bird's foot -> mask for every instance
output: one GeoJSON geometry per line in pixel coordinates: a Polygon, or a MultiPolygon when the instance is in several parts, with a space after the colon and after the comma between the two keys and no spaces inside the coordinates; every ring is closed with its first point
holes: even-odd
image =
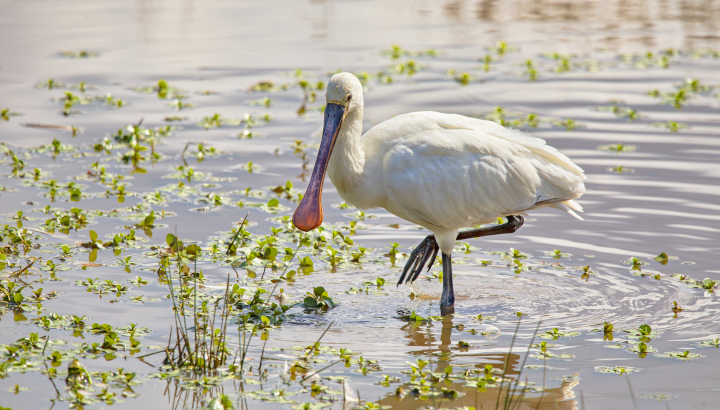
{"type": "Polygon", "coordinates": [[[439,249],[439,247],[435,239],[434,235],[428,235],[411,253],[409,258],[405,266],[402,274],[398,282],[399,286],[404,280],[406,284],[414,282],[417,278],[429,260],[428,271],[429,271],[436,259],[439,249]]]}

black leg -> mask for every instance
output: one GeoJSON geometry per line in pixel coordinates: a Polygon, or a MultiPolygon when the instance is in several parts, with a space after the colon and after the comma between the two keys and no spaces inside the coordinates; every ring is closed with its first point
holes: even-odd
{"type": "Polygon", "coordinates": [[[455,299],[452,276],[452,266],[451,255],[443,253],[442,255],[443,275],[443,289],[440,303],[441,315],[446,316],[454,313],[454,305],[455,299]]]}
{"type": "Polygon", "coordinates": [[[511,215],[507,217],[508,221],[504,225],[499,225],[460,232],[457,236],[457,240],[462,240],[492,235],[509,233],[513,233],[522,226],[524,222],[524,218],[519,215],[511,215]]]}
{"type": "MultiPolygon", "coordinates": [[[[429,272],[436,258],[439,248],[434,235],[429,235],[412,251],[397,285],[404,283],[410,283],[415,281],[427,263],[429,272]]],[[[513,233],[523,225],[524,221],[523,217],[518,215],[512,215],[507,217],[508,220],[506,224],[460,232],[457,236],[457,240],[461,240],[499,234],[513,233]]],[[[451,255],[443,253],[442,257],[443,269],[443,289],[440,306],[441,310],[441,315],[446,316],[454,313],[454,304],[455,298],[452,277],[452,266],[451,255]]]]}
{"type": "MultiPolygon", "coordinates": [[[[412,251],[397,285],[402,284],[404,280],[406,284],[413,282],[417,279],[426,264],[428,265],[427,270],[429,271],[435,261],[439,248],[433,234],[429,235],[412,251]]],[[[523,225],[524,220],[522,216],[511,216],[507,216],[508,222],[502,225],[495,226],[460,232],[457,236],[457,240],[462,240],[498,234],[510,233],[514,232],[523,225]]]]}

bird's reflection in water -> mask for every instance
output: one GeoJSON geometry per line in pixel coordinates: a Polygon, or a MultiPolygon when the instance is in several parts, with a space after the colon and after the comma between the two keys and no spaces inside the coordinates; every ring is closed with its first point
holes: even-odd
{"type": "MultiPolygon", "coordinates": [[[[380,401],[381,405],[390,406],[394,409],[451,408],[474,407],[478,410],[491,410],[506,408],[506,402],[511,403],[511,408],[521,410],[537,409],[542,410],[576,410],[578,405],[573,388],[580,382],[563,380],[560,386],[555,388],[546,388],[543,393],[522,394],[522,385],[507,394],[508,388],[505,383],[501,392],[499,387],[487,387],[480,389],[473,387],[466,387],[466,379],[453,379],[436,380],[434,384],[435,392],[455,390],[459,395],[456,399],[442,394],[433,396],[429,394],[424,397],[420,394],[413,394],[413,385],[408,383],[402,385],[403,393],[389,394],[380,401]]],[[[409,346],[427,346],[428,349],[410,352],[420,359],[433,361],[426,368],[436,374],[444,374],[448,366],[454,366],[452,374],[461,374],[469,369],[470,378],[482,378],[485,365],[490,364],[496,369],[504,370],[506,363],[508,367],[505,374],[509,381],[515,381],[520,375],[522,380],[526,379],[521,375],[522,358],[521,354],[483,354],[461,353],[468,350],[458,346],[452,346],[451,338],[454,327],[452,316],[443,317],[439,346],[436,337],[426,326],[416,326],[412,323],[405,326],[409,346]]],[[[496,377],[503,374],[496,372],[496,377]]]]}

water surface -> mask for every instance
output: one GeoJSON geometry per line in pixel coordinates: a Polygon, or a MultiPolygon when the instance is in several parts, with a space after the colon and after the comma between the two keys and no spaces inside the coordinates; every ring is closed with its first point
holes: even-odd
{"type": "MultiPolygon", "coordinates": [[[[156,370],[126,351],[113,360],[82,360],[92,372],[120,368],[138,373],[137,398],[125,398],[112,407],[201,407],[221,389],[240,407],[290,408],[295,405],[262,402],[240,392],[283,387],[280,371],[289,353],[276,349],[312,344],[332,321],[322,345],[351,349],[378,363],[382,370],[358,373],[358,366],[327,368],[321,376],[346,376],[363,399],[399,408],[495,408],[497,389],[481,392],[449,379],[446,386],[465,394],[456,399],[396,397],[397,384],[379,385],[383,375],[400,378],[408,391],[407,361],[428,360],[433,371],[473,369],[489,364],[518,376],[538,322],[542,333],[553,328],[580,334],[548,341],[554,354],[571,356],[542,359],[534,347],[520,378],[536,384],[521,408],[632,408],[635,399],[638,408],[709,409],[717,403],[718,349],[700,343],[720,337],[718,296],[672,276],[720,280],[717,264],[720,234],[720,130],[719,4],[715,2],[406,2],[265,2],[259,3],[138,1],[133,3],[69,2],[0,3],[0,108],[9,108],[8,121],[0,120],[0,140],[25,162],[25,172],[42,169],[39,179],[14,177],[10,155],[0,165],[0,208],[5,225],[18,226],[17,211],[23,211],[22,227],[47,231],[45,207],[120,212],[92,218],[87,228],[39,235],[41,247],[13,261],[21,264],[40,255],[69,269],[57,272],[62,281],[33,282],[50,276],[44,269],[22,279],[60,297],[43,302],[44,312],[26,311],[24,320],[3,307],[0,323],[0,343],[8,344],[33,332],[74,343],[103,341],[87,332],[83,341],[67,330],[46,331],[31,321],[44,314],[88,315],[87,323],[148,326],[152,331],[141,339],[145,353],[166,344],[172,315],[167,286],[158,282],[156,258],[149,247],[161,245],[169,232],[207,248],[248,215],[249,230],[259,238],[284,225],[273,218],[291,214],[297,204],[269,190],[290,180],[298,192],[304,190],[319,140],[323,91],[298,114],[303,101],[296,70],[310,83],[325,82],[336,70],[370,74],[365,95],[365,129],[398,114],[422,109],[496,118],[500,106],[508,123],[535,114],[539,125],[514,124],[560,149],[587,172],[583,222],[555,210],[534,211],[516,234],[469,241],[470,250],[459,244],[455,254],[456,316],[417,325],[399,318],[412,310],[423,316],[437,316],[441,283],[430,274],[412,288],[394,286],[404,261],[385,257],[394,241],[405,254],[429,233],[384,211],[341,209],[341,200],[328,179],[324,197],[326,226],[349,235],[349,222],[357,221],[352,248],[371,248],[364,262],[330,266],[327,254],[302,249],[314,262],[314,271],[280,286],[297,303],[315,286],[324,286],[338,306],[323,314],[292,307],[290,321],[271,333],[263,356],[273,365],[263,385],[229,382],[208,391],[181,389],[177,383],[148,378],[156,370]],[[149,129],[169,124],[177,128],[155,145],[159,160],[141,162],[142,174],[120,159],[127,149],[95,153],[93,145],[140,120],[149,129]],[[155,228],[146,233],[136,227],[139,247],[121,250],[135,263],[128,274],[110,249],[98,252],[95,267],[83,266],[91,251],[74,244],[88,241],[89,228],[107,239],[141,221],[151,209],[158,215],[155,228]],[[97,295],[74,283],[91,277],[128,283],[138,275],[150,283],[121,295],[97,295]],[[648,323],[656,334],[648,344],[658,351],[643,358],[627,350],[633,339],[620,329],[635,329],[648,323]],[[86,176],[96,161],[112,175],[124,175],[127,193],[121,203],[114,190],[86,176]],[[126,102],[120,109],[99,101],[74,105],[68,117],[62,114],[65,90],[84,96],[112,96],[126,102]],[[85,197],[76,203],[60,193],[53,202],[41,181],[81,184],[85,197]],[[194,107],[177,111],[173,99],[135,90],[156,85],[162,78],[194,107]],[[227,119],[257,118],[257,126],[226,124],[208,129],[197,123],[217,113],[227,119]],[[75,150],[56,154],[32,150],[55,139],[75,150]],[[259,81],[293,85],[275,92],[249,91],[259,81]],[[395,43],[410,51],[436,51],[393,59],[388,52],[395,43]],[[689,89],[679,110],[661,95],[689,89]],[[627,376],[598,372],[599,366],[642,369],[627,376]],[[199,141],[219,152],[200,161],[193,155],[199,141]],[[685,350],[702,357],[686,361],[659,354],[685,350]],[[518,273],[509,248],[521,250],[526,269],[518,273]],[[61,129],[32,127],[27,124],[77,126],[76,137],[61,129]],[[251,206],[278,197],[282,208],[268,210],[251,206]],[[603,340],[602,322],[615,325],[615,341],[603,340]],[[178,174],[181,165],[205,174],[188,179],[178,174]],[[56,244],[73,246],[74,257],[65,259],[56,244]],[[523,315],[513,350],[509,351],[519,313],[523,315]],[[625,153],[597,148],[624,143],[625,153]],[[147,196],[160,191],[166,200],[153,204],[147,196]],[[70,59],[62,51],[97,53],[70,59]],[[82,82],[92,87],[84,93],[68,87],[82,82]],[[652,259],[663,252],[672,257],[665,265],[652,259]],[[538,74],[529,82],[528,58],[538,74]],[[48,90],[48,78],[66,85],[48,90]],[[452,79],[468,73],[466,86],[452,79]],[[132,299],[141,295],[153,299],[140,304],[132,299]],[[384,278],[385,286],[362,284],[384,278]],[[488,71],[483,70],[485,56],[492,57],[488,71]],[[409,59],[418,70],[408,76],[409,59]],[[633,256],[648,264],[632,266],[633,256]],[[256,105],[266,96],[271,106],[256,105]],[[673,301],[685,310],[673,313],[673,301]],[[631,122],[627,109],[639,116],[631,122]],[[169,116],[187,117],[168,123],[169,116]],[[583,277],[585,265],[594,273],[583,277]]],[[[0,383],[2,405],[14,408],[49,408],[56,393],[46,375],[11,371],[0,383]],[[16,385],[31,389],[13,394],[16,385]]],[[[252,272],[220,262],[200,261],[208,292],[222,293],[226,279],[252,287],[252,272]]],[[[320,402],[306,391],[290,398],[298,402],[320,402]]],[[[259,358],[263,347],[259,340],[251,346],[251,357],[259,358]]],[[[342,395],[333,395],[332,408],[343,408],[342,395]]],[[[343,388],[333,380],[324,380],[335,391],[343,388]]],[[[68,408],[68,401],[57,401],[54,408],[68,408]]],[[[146,363],[161,366],[159,355],[146,363]]],[[[250,269],[262,276],[263,264],[250,269]]]]}

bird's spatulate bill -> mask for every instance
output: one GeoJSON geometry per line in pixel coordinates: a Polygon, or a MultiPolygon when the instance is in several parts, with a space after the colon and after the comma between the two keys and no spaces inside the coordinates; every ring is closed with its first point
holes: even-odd
{"type": "Polygon", "coordinates": [[[293,222],[296,227],[303,231],[309,231],[320,226],[323,220],[322,199],[322,190],[328,163],[339,131],[345,116],[345,107],[337,104],[328,103],[325,108],[323,133],[321,142],[312,175],[304,196],[300,204],[293,215],[293,222]]]}

